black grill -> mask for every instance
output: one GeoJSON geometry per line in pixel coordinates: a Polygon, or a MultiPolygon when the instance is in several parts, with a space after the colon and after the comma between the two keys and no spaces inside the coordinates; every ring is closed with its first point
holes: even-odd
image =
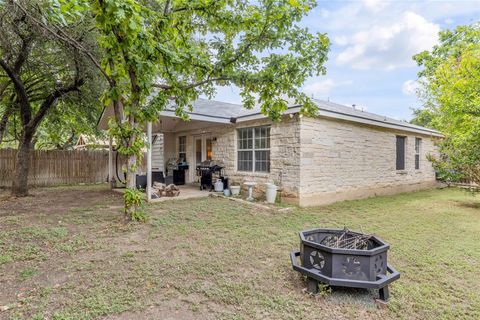
{"type": "Polygon", "coordinates": [[[209,161],[205,161],[196,167],[197,172],[197,176],[200,176],[200,190],[213,190],[214,187],[213,182],[214,177],[222,178],[223,167],[220,166],[209,161]]]}

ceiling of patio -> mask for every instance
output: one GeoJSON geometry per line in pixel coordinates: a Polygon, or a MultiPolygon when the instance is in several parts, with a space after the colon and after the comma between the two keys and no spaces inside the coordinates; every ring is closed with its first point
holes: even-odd
{"type": "MultiPolygon", "coordinates": [[[[164,111],[159,115],[159,121],[152,123],[152,129],[153,133],[168,132],[177,132],[193,130],[197,130],[210,127],[214,125],[232,125],[229,118],[216,116],[212,115],[190,114],[190,120],[185,121],[176,116],[174,112],[164,111]]],[[[97,125],[100,130],[108,130],[108,120],[114,117],[113,107],[111,105],[105,108],[97,125]]],[[[144,129],[146,132],[146,125],[144,129]]]]}
{"type": "Polygon", "coordinates": [[[159,116],[159,122],[153,123],[152,130],[153,133],[174,132],[180,132],[185,131],[206,129],[210,127],[214,126],[223,125],[221,126],[231,125],[227,123],[223,123],[208,121],[192,119],[185,121],[177,117],[159,116]]]}

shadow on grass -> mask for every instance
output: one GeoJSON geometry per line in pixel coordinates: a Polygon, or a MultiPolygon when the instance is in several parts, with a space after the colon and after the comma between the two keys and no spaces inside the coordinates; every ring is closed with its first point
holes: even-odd
{"type": "Polygon", "coordinates": [[[480,209],[480,201],[455,201],[458,206],[468,208],[476,209],[480,209]]]}

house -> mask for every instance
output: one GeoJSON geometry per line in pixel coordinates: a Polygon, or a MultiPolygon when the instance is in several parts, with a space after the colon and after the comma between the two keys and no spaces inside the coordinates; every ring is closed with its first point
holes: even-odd
{"type": "MultiPolygon", "coordinates": [[[[152,167],[164,171],[167,159],[182,158],[190,165],[185,172],[185,179],[188,184],[198,180],[195,167],[204,160],[213,160],[222,164],[231,182],[257,181],[257,191],[261,191],[264,182],[274,182],[281,187],[282,201],[304,206],[321,205],[341,200],[362,198],[377,195],[416,190],[436,186],[434,169],[426,156],[438,153],[434,142],[442,137],[441,132],[326,101],[313,100],[318,107],[318,115],[314,117],[301,116],[299,105],[291,105],[285,113],[280,122],[272,122],[257,109],[247,110],[240,105],[203,99],[199,99],[194,104],[190,116],[190,121],[186,122],[177,117],[172,108],[161,112],[158,123],[151,124],[156,143],[152,149],[152,167]]],[[[106,129],[109,118],[113,116],[113,108],[106,108],[99,122],[99,129],[106,129]]]]}

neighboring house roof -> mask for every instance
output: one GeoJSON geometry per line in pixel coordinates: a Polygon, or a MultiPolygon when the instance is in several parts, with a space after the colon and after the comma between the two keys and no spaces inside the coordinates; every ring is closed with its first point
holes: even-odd
{"type": "MultiPolygon", "coordinates": [[[[410,123],[353,108],[328,101],[313,99],[313,101],[318,107],[318,115],[324,117],[349,121],[392,129],[402,130],[440,137],[444,137],[439,131],[411,124],[410,123]]],[[[192,110],[188,112],[192,120],[200,120],[221,123],[240,122],[265,118],[266,116],[262,114],[259,106],[256,106],[252,109],[245,109],[242,105],[200,98],[193,103],[192,110]]],[[[172,103],[166,110],[161,112],[159,116],[175,117],[175,107],[172,103]]],[[[301,106],[291,103],[288,109],[285,113],[290,114],[300,112],[301,106]]]]}
{"type": "MultiPolygon", "coordinates": [[[[108,149],[109,147],[109,140],[107,139],[101,139],[92,135],[89,135],[81,134],[78,139],[76,145],[72,148],[81,150],[86,149],[108,149]]],[[[114,141],[111,145],[115,145],[114,141]]]]}

